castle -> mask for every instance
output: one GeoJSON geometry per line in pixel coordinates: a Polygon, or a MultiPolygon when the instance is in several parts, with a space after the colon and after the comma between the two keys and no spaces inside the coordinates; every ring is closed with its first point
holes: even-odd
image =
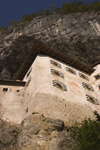
{"type": "Polygon", "coordinates": [[[53,50],[39,43],[35,43],[33,46],[26,59],[19,71],[16,77],[16,80],[0,80],[0,117],[4,120],[18,124],[22,122],[22,120],[31,114],[37,113],[41,113],[47,117],[63,119],[67,123],[72,123],[77,120],[78,121],[82,121],[85,117],[89,117],[93,118],[93,111],[100,113],[100,74],[100,65],[98,64],[93,68],[87,65],[69,57],[59,52],[53,50]]]}

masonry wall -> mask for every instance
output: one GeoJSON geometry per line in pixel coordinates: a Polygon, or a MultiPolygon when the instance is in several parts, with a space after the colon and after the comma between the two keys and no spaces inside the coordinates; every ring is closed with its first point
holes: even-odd
{"type": "Polygon", "coordinates": [[[22,120],[22,109],[23,95],[24,87],[12,86],[8,86],[8,85],[6,86],[0,85],[0,118],[2,118],[2,119],[7,121],[10,122],[19,124],[22,120]],[[6,88],[9,90],[7,91],[3,91],[4,88],[6,88]]]}
{"type": "Polygon", "coordinates": [[[98,98],[98,94],[95,92],[95,88],[94,77],[86,74],[87,77],[88,75],[89,81],[86,80],[80,77],[79,78],[78,72],[83,73],[78,70],[63,63],[57,61],[51,58],[46,56],[38,55],[31,67],[32,69],[27,79],[26,78],[27,75],[25,76],[24,81],[28,81],[31,76],[31,80],[25,90],[24,100],[23,105],[23,112],[22,119],[24,119],[24,118],[32,113],[42,113],[46,116],[62,119],[67,123],[72,124],[75,120],[79,121],[83,120],[85,117],[89,117],[93,118],[93,111],[96,110],[100,113],[100,106],[87,101],[86,97],[86,93],[96,98],[98,98]],[[56,80],[63,83],[67,86],[67,91],[64,91],[52,85],[52,80],[56,80]],[[64,74],[64,78],[59,77],[59,76],[51,74],[51,69],[55,69],[62,72],[64,74]],[[84,82],[94,87],[94,91],[87,90],[87,89],[82,87],[82,82],[84,82]],[[65,70],[65,67],[69,67],[74,69],[76,71],[76,75],[73,74],[65,70]],[[59,68],[50,63],[50,60],[53,60],[61,64],[61,68],[59,68]]]}

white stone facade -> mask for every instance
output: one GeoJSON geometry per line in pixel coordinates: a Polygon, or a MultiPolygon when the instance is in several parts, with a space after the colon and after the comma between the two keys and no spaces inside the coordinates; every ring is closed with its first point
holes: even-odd
{"type": "MultiPolygon", "coordinates": [[[[90,76],[70,66],[47,56],[39,55],[38,55],[31,66],[30,67],[23,80],[27,82],[25,87],[7,87],[11,89],[12,89],[13,93],[9,91],[4,94],[4,92],[0,88],[0,94],[2,98],[0,100],[2,105],[1,106],[1,110],[3,118],[3,119],[14,122],[15,123],[19,123],[26,117],[33,113],[41,113],[47,117],[57,118],[60,119],[64,120],[67,124],[71,124],[75,122],[76,121],[80,121],[84,119],[85,117],[89,117],[93,118],[93,111],[97,110],[99,114],[100,112],[100,106],[92,103],[87,100],[86,97],[87,94],[97,99],[98,99],[99,104],[100,104],[100,91],[98,85],[100,84],[100,80],[97,81],[94,76],[100,73],[100,65],[98,65],[94,73],[90,76]],[[66,87],[67,91],[62,89],[55,86],[53,86],[53,80],[63,83],[66,87]],[[53,69],[63,73],[64,77],[59,76],[54,74],[52,74],[51,69],[53,69]],[[88,89],[83,87],[82,82],[93,87],[94,90],[92,91],[88,89]],[[53,65],[50,61],[51,60],[52,60],[60,64],[61,68],[58,66],[53,65]],[[85,75],[89,80],[83,78],[79,76],[79,72],[85,75]],[[72,73],[68,71],[66,71],[66,67],[74,70],[75,74],[72,73]],[[20,88],[20,92],[15,92],[17,91],[15,90],[19,88],[20,88]]],[[[0,87],[2,88],[3,86],[0,87]]]]}

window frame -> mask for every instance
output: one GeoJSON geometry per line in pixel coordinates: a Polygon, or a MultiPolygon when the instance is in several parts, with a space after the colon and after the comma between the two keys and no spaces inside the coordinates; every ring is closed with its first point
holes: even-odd
{"type": "Polygon", "coordinates": [[[94,104],[99,105],[99,103],[98,99],[97,99],[94,97],[87,94],[86,95],[86,99],[90,102],[94,104]],[[90,100],[90,98],[92,99],[94,100],[90,100]]]}
{"type": "Polygon", "coordinates": [[[86,89],[91,90],[89,91],[94,91],[94,88],[90,85],[86,83],[82,82],[82,86],[86,89]]]}
{"type": "Polygon", "coordinates": [[[51,69],[51,73],[60,77],[64,78],[64,74],[61,72],[57,70],[53,69],[51,69]],[[57,75],[57,73],[58,73],[58,74],[57,75]]]}
{"type": "Polygon", "coordinates": [[[8,92],[8,88],[3,88],[2,91],[4,92],[8,92]]]}
{"type": "Polygon", "coordinates": [[[73,69],[69,67],[65,67],[65,70],[75,75],[76,75],[76,71],[73,69]]]}
{"type": "Polygon", "coordinates": [[[53,86],[54,86],[64,91],[67,91],[67,86],[61,82],[60,82],[56,80],[52,80],[52,82],[53,86]]]}
{"type": "Polygon", "coordinates": [[[50,60],[50,63],[59,68],[61,68],[61,64],[60,64],[57,62],[53,60],[50,60]]]}
{"type": "Polygon", "coordinates": [[[87,76],[82,73],[78,72],[79,76],[80,77],[88,81],[89,81],[89,80],[88,76],[87,76]]]}

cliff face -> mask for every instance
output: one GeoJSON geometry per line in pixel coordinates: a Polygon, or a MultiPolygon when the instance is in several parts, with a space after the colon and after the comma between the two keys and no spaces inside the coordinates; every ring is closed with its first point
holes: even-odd
{"type": "Polygon", "coordinates": [[[0,78],[5,78],[7,79],[12,78],[13,74],[17,72],[25,59],[33,44],[36,40],[44,44],[53,49],[61,52],[69,56],[79,60],[90,65],[91,65],[96,62],[100,59],[100,12],[87,12],[85,13],[80,13],[65,15],[58,14],[54,14],[47,16],[38,17],[34,19],[29,23],[25,24],[21,24],[16,27],[9,27],[5,33],[4,34],[0,33],[0,78]]]}
{"type": "Polygon", "coordinates": [[[0,149],[5,150],[68,150],[67,146],[70,139],[68,128],[64,123],[62,120],[54,120],[50,118],[47,118],[42,115],[38,114],[32,114],[22,122],[22,124],[18,126],[9,124],[8,123],[1,120],[0,121],[0,149]]]}

